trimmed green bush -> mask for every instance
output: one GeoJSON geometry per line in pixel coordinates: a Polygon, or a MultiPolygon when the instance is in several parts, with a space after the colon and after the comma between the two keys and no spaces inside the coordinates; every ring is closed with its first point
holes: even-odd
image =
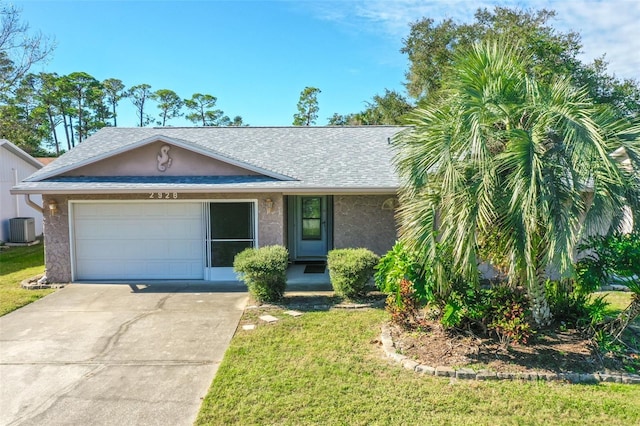
{"type": "Polygon", "coordinates": [[[347,299],[366,295],[366,285],[373,275],[375,267],[379,261],[379,257],[370,250],[362,248],[356,249],[339,249],[333,250],[328,253],[327,260],[331,283],[336,294],[347,299]]]}
{"type": "Polygon", "coordinates": [[[233,266],[235,271],[240,274],[241,279],[245,282],[251,295],[259,302],[272,302],[280,300],[283,297],[286,286],[286,271],[288,264],[288,251],[284,246],[267,246],[259,248],[250,248],[243,251],[235,256],[233,266]]]}

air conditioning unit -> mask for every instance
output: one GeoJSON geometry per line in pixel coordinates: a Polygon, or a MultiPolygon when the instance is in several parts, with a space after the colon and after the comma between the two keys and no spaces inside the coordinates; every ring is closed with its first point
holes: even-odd
{"type": "Polygon", "coordinates": [[[27,243],[35,241],[36,237],[35,232],[35,219],[32,217],[18,217],[9,219],[9,240],[13,243],[27,243]]]}

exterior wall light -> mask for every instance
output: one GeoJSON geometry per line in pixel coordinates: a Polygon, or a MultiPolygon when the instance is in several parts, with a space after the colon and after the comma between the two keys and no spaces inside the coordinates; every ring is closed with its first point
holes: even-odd
{"type": "Polygon", "coordinates": [[[52,215],[56,215],[58,212],[58,205],[56,200],[50,200],[48,203],[48,209],[50,214],[52,215]]]}
{"type": "Polygon", "coordinates": [[[272,199],[268,198],[269,199],[266,199],[264,203],[265,203],[266,212],[270,215],[273,211],[274,203],[272,199]]]}
{"type": "Polygon", "coordinates": [[[385,200],[382,205],[382,210],[393,211],[399,206],[397,199],[392,197],[385,200]]]}

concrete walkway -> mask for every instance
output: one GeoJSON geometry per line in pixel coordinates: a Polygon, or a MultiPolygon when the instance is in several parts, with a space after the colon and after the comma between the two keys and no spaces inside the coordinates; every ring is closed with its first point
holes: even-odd
{"type": "Polygon", "coordinates": [[[32,304],[0,318],[0,425],[191,425],[237,326],[247,300],[244,286],[236,284],[155,283],[150,285],[73,284],[32,304]]]}

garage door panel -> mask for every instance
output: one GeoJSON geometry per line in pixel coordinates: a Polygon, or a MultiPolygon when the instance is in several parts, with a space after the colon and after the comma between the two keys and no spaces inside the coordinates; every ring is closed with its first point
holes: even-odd
{"type": "Polygon", "coordinates": [[[177,260],[192,259],[200,257],[203,250],[201,241],[185,240],[169,240],[165,239],[159,240],[130,242],[126,244],[117,240],[102,240],[97,245],[94,239],[86,239],[84,240],[76,240],[76,259],[80,260],[105,258],[111,261],[123,261],[136,258],[142,251],[147,254],[146,258],[156,257],[163,259],[170,257],[177,260]]]}
{"type": "Polygon", "coordinates": [[[202,279],[204,272],[204,229],[202,217],[202,203],[169,203],[82,203],[74,204],[74,233],[76,268],[76,279],[102,280],[107,279],[202,279]]]}
{"type": "Polygon", "coordinates": [[[77,276],[86,279],[101,279],[99,278],[91,278],[91,276],[106,276],[115,269],[111,263],[107,263],[100,261],[87,260],[83,262],[78,262],[76,269],[77,276]]]}
{"type": "Polygon", "coordinates": [[[185,241],[175,240],[173,244],[169,246],[169,251],[168,255],[176,259],[191,259],[198,255],[201,255],[203,251],[203,242],[185,241]]]}
{"type": "Polygon", "coordinates": [[[92,239],[96,238],[105,239],[130,240],[142,239],[153,240],[158,240],[169,238],[201,238],[202,223],[200,219],[194,220],[181,220],[178,218],[167,219],[141,220],[134,218],[125,219],[119,218],[114,220],[102,219],[88,220],[90,219],[76,220],[76,231],[75,235],[77,239],[92,239]]]}

